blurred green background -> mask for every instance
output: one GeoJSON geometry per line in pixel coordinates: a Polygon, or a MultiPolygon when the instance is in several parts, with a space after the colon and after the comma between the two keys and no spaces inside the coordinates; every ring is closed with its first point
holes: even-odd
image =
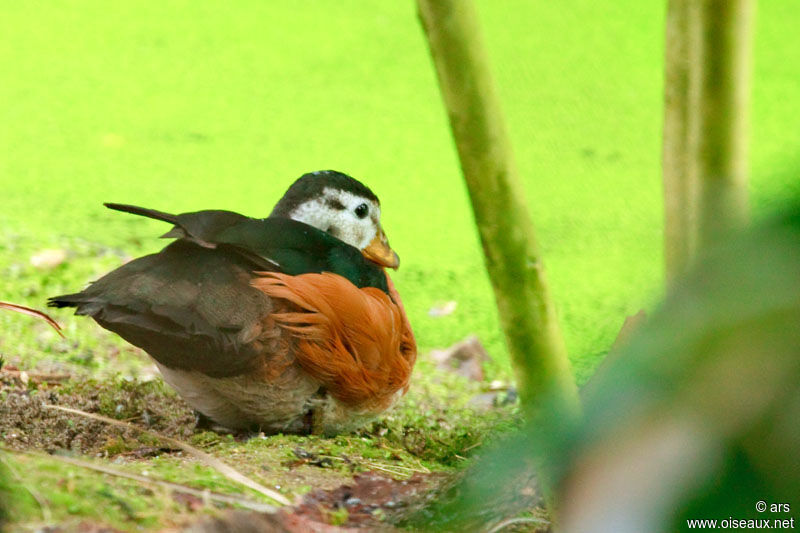
{"type": "MultiPolygon", "coordinates": [[[[149,1],[30,0],[2,3],[0,57],[0,298],[43,308],[47,296],[78,289],[128,256],[158,250],[163,224],[105,210],[102,201],[131,203],[176,212],[214,207],[264,217],[291,182],[306,171],[329,168],[344,171],[367,183],[382,199],[384,226],[403,263],[395,278],[423,350],[448,345],[476,332],[494,357],[489,377],[510,378],[510,369],[467,198],[428,51],[411,0],[269,1],[149,1]],[[28,264],[31,254],[52,247],[68,249],[68,262],[52,270],[36,270],[28,264]],[[430,318],[430,307],[451,300],[459,303],[452,315],[430,318]]],[[[489,52],[574,368],[582,382],[606,351],[625,318],[659,297],[662,276],[660,159],[664,7],[662,2],[571,0],[552,2],[528,0],[481,1],[478,5],[489,52]]],[[[800,160],[800,11],[797,0],[774,0],[759,3],[754,64],[751,167],[754,211],[759,215],[800,182],[792,172],[800,160]]],[[[1,316],[4,352],[25,353],[31,324],[20,316],[1,316]]],[[[72,339],[79,340],[60,352],[78,351],[100,333],[96,324],[58,313],[72,339]]],[[[36,342],[44,349],[54,337],[40,329],[36,342]]]]}

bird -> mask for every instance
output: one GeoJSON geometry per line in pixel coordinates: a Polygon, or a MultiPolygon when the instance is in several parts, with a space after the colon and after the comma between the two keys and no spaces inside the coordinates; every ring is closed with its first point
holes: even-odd
{"type": "Polygon", "coordinates": [[[132,205],[107,203],[105,207],[173,224],[173,228],[161,237],[176,239],[159,252],[132,260],[87,286],[83,291],[49,298],[50,307],[71,307],[151,355],[164,380],[196,411],[199,427],[219,430],[332,435],[358,429],[395,404],[407,391],[418,348],[404,306],[385,268],[398,269],[399,261],[380,223],[380,200],[367,186],[345,173],[329,170],[308,173],[295,180],[267,217],[260,220],[225,210],[205,210],[175,215],[132,205]]]}

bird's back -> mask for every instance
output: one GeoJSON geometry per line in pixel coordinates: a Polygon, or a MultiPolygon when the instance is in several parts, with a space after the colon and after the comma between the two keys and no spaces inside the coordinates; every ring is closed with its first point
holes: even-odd
{"type": "Polygon", "coordinates": [[[82,292],[53,298],[51,304],[61,307],[77,307],[76,314],[91,316],[102,326],[146,351],[161,364],[175,369],[192,369],[214,377],[234,376],[253,370],[265,349],[258,340],[263,332],[261,318],[272,313],[272,304],[269,298],[250,284],[252,266],[242,257],[222,249],[208,249],[180,239],[158,253],[138,258],[115,270],[93,283],[82,292]]]}

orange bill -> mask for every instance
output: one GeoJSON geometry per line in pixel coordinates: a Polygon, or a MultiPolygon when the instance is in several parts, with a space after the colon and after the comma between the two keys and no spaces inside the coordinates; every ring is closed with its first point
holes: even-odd
{"type": "Polygon", "coordinates": [[[381,227],[379,230],[375,237],[366,248],[362,250],[363,255],[368,259],[382,266],[397,269],[399,265],[399,256],[393,251],[389,245],[387,238],[381,227]]]}

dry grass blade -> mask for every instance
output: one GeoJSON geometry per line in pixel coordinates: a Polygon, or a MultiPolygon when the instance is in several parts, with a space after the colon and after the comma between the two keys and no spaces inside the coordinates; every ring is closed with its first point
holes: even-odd
{"type": "Polygon", "coordinates": [[[39,383],[44,382],[50,383],[64,381],[70,379],[73,375],[64,373],[59,374],[47,373],[39,373],[16,370],[11,370],[4,368],[0,368],[3,374],[11,378],[24,380],[26,375],[29,380],[39,383]]]}
{"type": "Polygon", "coordinates": [[[382,464],[371,462],[364,462],[365,465],[372,467],[388,469],[404,471],[414,473],[431,473],[430,470],[421,465],[420,464],[421,468],[417,468],[409,467],[401,465],[393,464],[382,464]]]}
{"type": "Polygon", "coordinates": [[[365,465],[377,470],[379,470],[400,478],[407,479],[411,477],[413,473],[407,470],[402,470],[392,467],[394,466],[383,465],[376,463],[370,463],[366,462],[365,465]]]}
{"type": "Polygon", "coordinates": [[[136,430],[172,445],[196,457],[231,480],[241,484],[283,505],[291,505],[290,501],[279,493],[266,487],[247,477],[232,467],[213,456],[179,440],[136,426],[130,423],[79,410],[56,405],[42,404],[43,408],[53,409],[104,422],[109,424],[136,430]]]}
{"type": "Polygon", "coordinates": [[[539,524],[543,526],[546,526],[550,524],[550,522],[546,520],[538,518],[526,517],[520,517],[518,518],[513,518],[505,520],[497,524],[487,531],[486,533],[496,533],[509,526],[516,524],[539,524]]]}
{"type": "Polygon", "coordinates": [[[15,311],[42,319],[47,322],[50,326],[54,328],[63,339],[64,335],[61,330],[61,327],[55,320],[45,313],[34,309],[19,305],[0,301],[0,308],[15,311]]]}
{"type": "Polygon", "coordinates": [[[259,512],[270,513],[277,512],[278,508],[274,506],[237,497],[213,492],[206,490],[201,490],[175,483],[131,473],[69,457],[54,455],[45,455],[28,453],[27,455],[47,458],[110,475],[134,480],[146,484],[162,486],[175,491],[226,504],[235,505],[259,512]]]}

